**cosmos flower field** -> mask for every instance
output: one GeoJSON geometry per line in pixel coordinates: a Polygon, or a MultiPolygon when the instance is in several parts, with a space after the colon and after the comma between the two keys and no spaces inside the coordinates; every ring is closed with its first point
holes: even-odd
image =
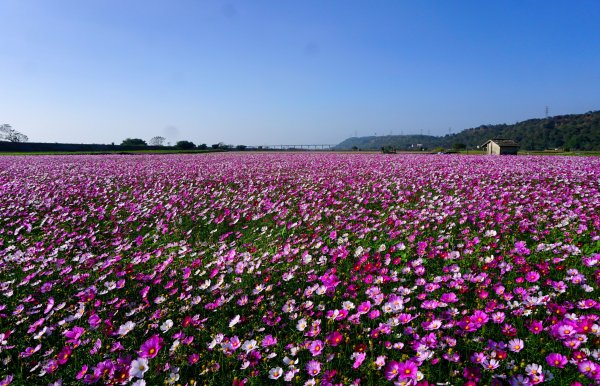
{"type": "Polygon", "coordinates": [[[166,384],[261,385],[265,384],[456,385],[577,385],[600,384],[600,158],[568,157],[342,154],[230,154],[207,155],[61,156],[0,157],[0,385],[95,384],[161,385],[166,384]]]}

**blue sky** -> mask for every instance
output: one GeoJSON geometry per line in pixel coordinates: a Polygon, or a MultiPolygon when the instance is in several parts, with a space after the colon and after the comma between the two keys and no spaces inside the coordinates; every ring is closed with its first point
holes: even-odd
{"type": "Polygon", "coordinates": [[[600,1],[309,1],[244,1],[0,0],[0,53],[0,123],[8,123],[30,137],[30,142],[119,143],[126,137],[150,138],[160,134],[172,142],[184,139],[197,143],[260,144],[335,144],[350,136],[420,133],[442,135],[482,124],[507,123],[543,116],[546,105],[552,115],[600,110],[600,1]]]}

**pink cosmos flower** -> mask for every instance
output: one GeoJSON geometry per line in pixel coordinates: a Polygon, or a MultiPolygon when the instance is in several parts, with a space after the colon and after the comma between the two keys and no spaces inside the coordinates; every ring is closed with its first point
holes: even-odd
{"type": "Polygon", "coordinates": [[[263,347],[268,347],[277,344],[277,338],[276,338],[271,335],[266,335],[263,339],[261,343],[262,348],[263,347]]]}
{"type": "Polygon", "coordinates": [[[475,367],[465,367],[463,371],[463,377],[466,379],[471,380],[469,381],[479,382],[481,378],[481,372],[480,368],[475,367]]]}
{"type": "Polygon", "coordinates": [[[472,354],[470,358],[471,362],[476,363],[481,363],[486,359],[486,355],[484,353],[476,352],[473,354],[472,354]]]}
{"type": "Polygon", "coordinates": [[[57,356],[57,359],[58,363],[62,365],[66,363],[70,357],[72,352],[72,350],[69,346],[65,346],[60,352],[57,356]]]}
{"type": "Polygon", "coordinates": [[[366,357],[366,353],[364,352],[354,352],[351,357],[354,359],[353,368],[356,369],[360,367],[366,357]]]}
{"type": "Polygon", "coordinates": [[[85,331],[85,329],[81,327],[75,326],[72,330],[68,330],[64,332],[65,337],[69,339],[65,342],[73,344],[78,344],[79,340],[79,339],[83,334],[85,331]]]}
{"type": "Polygon", "coordinates": [[[557,328],[557,332],[560,338],[566,338],[575,334],[576,332],[576,326],[575,326],[570,323],[568,324],[562,324],[557,328]]]}
{"type": "Polygon", "coordinates": [[[515,252],[522,255],[528,255],[530,254],[530,250],[526,247],[526,242],[522,241],[519,241],[515,243],[515,252]]]}
{"type": "Polygon", "coordinates": [[[91,328],[94,329],[98,328],[102,321],[102,320],[98,315],[94,313],[88,318],[88,322],[91,328]]]}
{"type": "Polygon", "coordinates": [[[94,344],[92,348],[89,352],[90,354],[95,355],[99,350],[102,346],[102,344],[100,339],[97,339],[94,343],[94,344]]]}
{"type": "Polygon", "coordinates": [[[44,369],[46,373],[52,373],[58,369],[58,363],[56,360],[52,359],[45,364],[44,369]]]}
{"type": "Polygon", "coordinates": [[[510,378],[509,382],[510,386],[527,386],[531,385],[531,381],[530,381],[529,377],[525,376],[521,374],[518,374],[511,378],[510,378]]]}
{"type": "Polygon", "coordinates": [[[400,362],[398,366],[398,375],[399,379],[409,379],[416,380],[418,367],[417,366],[414,362],[408,361],[404,361],[406,362],[400,362]]]}
{"type": "Polygon", "coordinates": [[[478,328],[477,326],[468,320],[463,320],[458,323],[458,325],[459,327],[466,332],[473,332],[477,330],[478,328]]]}
{"type": "Polygon", "coordinates": [[[578,371],[590,378],[596,378],[600,373],[600,366],[597,364],[589,360],[585,360],[578,364],[578,371]]]}
{"type": "Polygon", "coordinates": [[[309,351],[311,352],[312,356],[317,356],[321,354],[323,349],[324,344],[323,343],[321,340],[315,340],[311,342],[309,346],[309,351]]]}
{"type": "Polygon", "coordinates": [[[573,350],[575,350],[579,348],[581,345],[582,343],[583,342],[577,339],[567,339],[563,341],[563,344],[567,347],[573,350]]]}
{"type": "Polygon", "coordinates": [[[97,364],[95,368],[94,369],[94,376],[96,379],[103,378],[111,378],[113,375],[115,371],[115,364],[109,359],[108,359],[97,364]]]}
{"type": "Polygon", "coordinates": [[[357,313],[360,314],[365,314],[370,310],[371,306],[371,305],[370,301],[366,301],[362,303],[357,307],[357,313]]]}
{"type": "Polygon", "coordinates": [[[530,330],[532,333],[537,335],[543,331],[543,325],[541,321],[535,320],[528,325],[529,332],[530,330]]]}
{"type": "Polygon", "coordinates": [[[158,335],[154,335],[149,339],[141,345],[139,352],[141,358],[152,358],[156,357],[163,344],[163,339],[158,335]]]}
{"type": "Polygon", "coordinates": [[[508,342],[508,347],[510,351],[515,352],[519,352],[523,349],[524,345],[524,344],[523,340],[516,338],[517,339],[513,339],[508,342]]]}
{"type": "Polygon", "coordinates": [[[387,364],[384,371],[384,374],[387,380],[393,380],[399,373],[400,366],[399,362],[393,360],[389,360],[387,364]]]}
{"type": "Polygon", "coordinates": [[[540,276],[540,274],[536,271],[529,271],[526,276],[526,280],[531,283],[536,282],[539,280],[540,276]]]}
{"type": "Polygon", "coordinates": [[[542,366],[538,364],[534,363],[530,364],[528,364],[525,369],[526,374],[530,375],[530,376],[534,375],[538,375],[542,374],[542,366]]]}
{"type": "Polygon", "coordinates": [[[500,362],[495,359],[487,359],[487,358],[483,360],[481,364],[485,370],[492,371],[499,367],[500,363],[500,362]]]}
{"type": "Polygon", "coordinates": [[[587,354],[584,352],[579,350],[572,352],[571,358],[575,363],[579,363],[587,359],[587,354]]]}
{"type": "Polygon", "coordinates": [[[568,362],[568,358],[565,356],[559,353],[552,353],[546,356],[546,360],[549,365],[553,367],[561,368],[562,369],[568,362]]]}
{"type": "Polygon", "coordinates": [[[313,377],[319,374],[321,370],[321,366],[320,362],[315,360],[310,360],[307,364],[305,368],[309,376],[313,377]]]}
{"type": "Polygon", "coordinates": [[[40,350],[41,346],[41,344],[38,344],[35,348],[31,347],[27,347],[23,352],[21,352],[19,356],[22,358],[25,358],[30,356],[40,350]]]}
{"type": "Polygon", "coordinates": [[[343,340],[343,336],[340,332],[336,331],[331,332],[326,338],[326,340],[329,345],[334,347],[340,344],[343,340]]]}
{"type": "Polygon", "coordinates": [[[398,319],[401,324],[406,324],[408,323],[416,317],[412,315],[406,313],[402,313],[397,315],[398,319]]]}
{"type": "Polygon", "coordinates": [[[87,373],[88,367],[87,365],[83,365],[81,370],[77,373],[75,378],[78,380],[82,379],[85,375],[87,373]]]}
{"type": "Polygon", "coordinates": [[[188,356],[188,362],[191,366],[192,365],[196,363],[197,363],[200,358],[198,354],[196,353],[194,353],[188,356]]]}
{"type": "Polygon", "coordinates": [[[590,319],[583,319],[579,320],[576,327],[576,331],[580,334],[587,334],[591,332],[593,328],[593,321],[590,319]]]}
{"type": "Polygon", "coordinates": [[[470,322],[475,325],[475,326],[480,327],[486,323],[489,319],[488,315],[484,312],[480,310],[478,310],[474,312],[474,313],[470,318],[470,322]]]}
{"type": "Polygon", "coordinates": [[[445,303],[454,303],[458,302],[458,298],[456,294],[452,292],[448,292],[450,293],[445,293],[441,296],[440,300],[445,303]]]}

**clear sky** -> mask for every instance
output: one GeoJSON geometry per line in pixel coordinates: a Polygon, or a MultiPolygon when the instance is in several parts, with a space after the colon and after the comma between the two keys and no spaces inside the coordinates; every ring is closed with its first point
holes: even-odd
{"type": "Polygon", "coordinates": [[[507,123],[543,116],[548,105],[550,115],[577,113],[600,109],[600,1],[509,1],[458,1],[247,0],[241,1],[155,0],[0,0],[0,123],[8,123],[37,142],[120,143],[126,136],[147,139],[159,134],[171,142],[186,139],[196,143],[259,144],[335,144],[350,136],[419,133],[441,135],[484,124],[507,123]]]}

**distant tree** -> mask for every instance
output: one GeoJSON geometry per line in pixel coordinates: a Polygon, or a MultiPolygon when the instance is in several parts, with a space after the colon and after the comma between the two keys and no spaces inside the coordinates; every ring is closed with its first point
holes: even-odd
{"type": "Polygon", "coordinates": [[[121,146],[147,146],[147,142],[142,139],[136,138],[126,138],[126,139],[122,141],[121,146]]]}
{"type": "Polygon", "coordinates": [[[466,149],[467,146],[463,143],[454,143],[453,145],[453,149],[456,150],[462,150],[466,149]]]}
{"type": "Polygon", "coordinates": [[[237,145],[236,148],[236,150],[241,151],[243,151],[247,149],[247,146],[245,145],[237,145]]]}
{"type": "Polygon", "coordinates": [[[201,144],[197,146],[199,150],[200,149],[203,150],[207,149],[208,146],[207,145],[203,143],[204,144],[201,144]]]}
{"type": "Polygon", "coordinates": [[[11,142],[28,142],[28,137],[12,128],[12,126],[8,124],[2,124],[0,127],[0,140],[3,140],[11,142]]]}
{"type": "Polygon", "coordinates": [[[213,149],[219,149],[220,145],[221,144],[212,144],[211,147],[213,149]]]}
{"type": "Polygon", "coordinates": [[[155,136],[149,140],[149,144],[152,146],[163,146],[166,140],[166,138],[161,136],[155,136]]]}
{"type": "Polygon", "coordinates": [[[195,148],[195,144],[194,143],[190,141],[183,140],[177,142],[176,145],[177,148],[187,150],[195,148]]]}

